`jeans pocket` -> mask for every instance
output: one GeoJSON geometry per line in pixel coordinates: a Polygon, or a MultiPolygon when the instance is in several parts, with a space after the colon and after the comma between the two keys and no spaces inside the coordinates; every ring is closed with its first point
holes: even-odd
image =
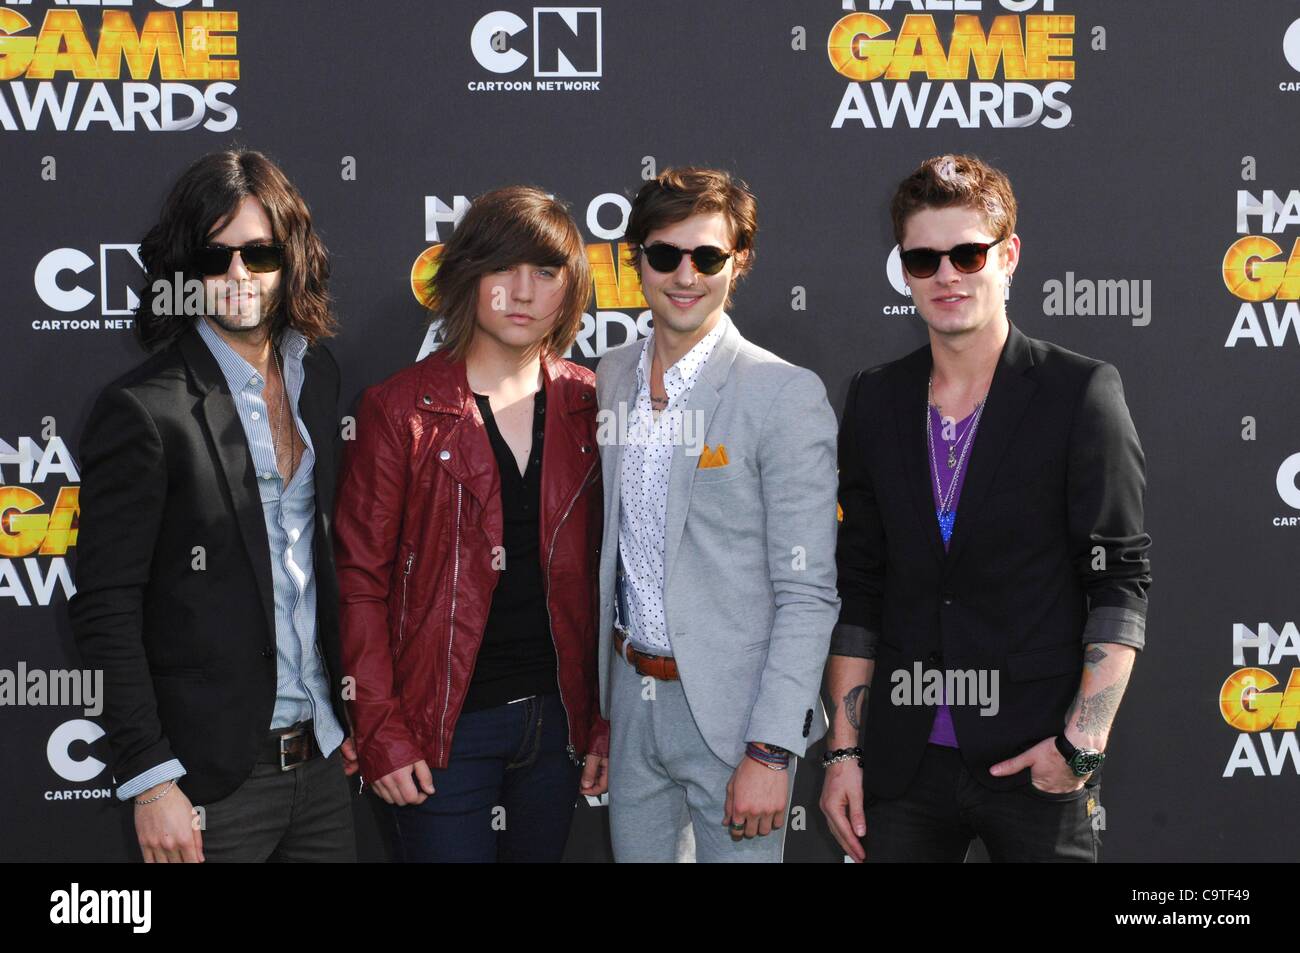
{"type": "Polygon", "coordinates": [[[1080,800],[1087,796],[1091,789],[1084,785],[1074,791],[1059,793],[1043,791],[1035,786],[1031,781],[1019,790],[1031,797],[1050,802],[1067,803],[1080,800]]]}

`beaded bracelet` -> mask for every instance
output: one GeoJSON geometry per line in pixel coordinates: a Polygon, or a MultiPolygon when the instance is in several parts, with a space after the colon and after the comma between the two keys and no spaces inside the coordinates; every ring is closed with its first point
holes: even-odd
{"type": "Polygon", "coordinates": [[[823,767],[828,767],[832,764],[848,760],[855,757],[861,765],[862,757],[862,750],[860,746],[855,746],[851,748],[844,748],[827,751],[824,755],[822,761],[823,767]]]}

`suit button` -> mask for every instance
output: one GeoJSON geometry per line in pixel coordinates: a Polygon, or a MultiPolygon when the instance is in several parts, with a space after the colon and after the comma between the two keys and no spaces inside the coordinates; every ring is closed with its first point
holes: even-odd
{"type": "Polygon", "coordinates": [[[948,591],[942,592],[942,605],[948,606],[952,604],[954,600],[954,596],[952,592],[948,591]]]}
{"type": "Polygon", "coordinates": [[[422,400],[425,405],[431,405],[433,401],[432,397],[429,395],[424,395],[422,400]]]}
{"type": "Polygon", "coordinates": [[[451,459],[451,452],[447,450],[442,450],[439,454],[439,459],[445,461],[451,459]]]}
{"type": "Polygon", "coordinates": [[[262,650],[262,656],[265,658],[273,658],[275,654],[273,647],[269,645],[265,645],[262,650]]]}
{"type": "Polygon", "coordinates": [[[591,452],[590,446],[585,444],[581,446],[581,452],[585,454],[591,452]]]}

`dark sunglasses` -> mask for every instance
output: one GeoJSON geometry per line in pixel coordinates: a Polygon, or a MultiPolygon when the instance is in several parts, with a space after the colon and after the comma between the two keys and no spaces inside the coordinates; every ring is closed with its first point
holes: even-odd
{"type": "Polygon", "coordinates": [[[988,250],[1004,239],[1000,239],[989,243],[965,243],[957,245],[946,251],[942,251],[926,248],[917,248],[899,252],[902,265],[911,276],[917,278],[927,278],[932,276],[938,271],[942,258],[947,256],[956,270],[965,274],[977,273],[985,267],[988,250]]]}
{"type": "Polygon", "coordinates": [[[689,254],[695,270],[704,275],[714,275],[720,272],[732,255],[712,246],[699,246],[693,249],[683,249],[667,243],[657,242],[648,246],[642,246],[642,251],[646,260],[655,271],[663,273],[671,273],[677,270],[684,255],[689,254]]]}
{"type": "Polygon", "coordinates": [[[235,251],[239,251],[244,267],[251,273],[266,273],[280,270],[283,265],[283,253],[284,245],[280,243],[263,243],[259,242],[238,246],[208,245],[199,249],[194,256],[194,266],[200,274],[207,276],[225,274],[229,268],[235,251]]]}

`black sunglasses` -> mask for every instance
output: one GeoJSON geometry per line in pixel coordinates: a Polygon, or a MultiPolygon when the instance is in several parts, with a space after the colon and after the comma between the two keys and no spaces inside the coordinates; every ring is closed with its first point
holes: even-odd
{"type": "Polygon", "coordinates": [[[947,256],[956,270],[966,274],[976,273],[983,269],[986,263],[988,250],[1004,239],[1000,239],[989,243],[979,243],[975,242],[959,244],[946,251],[942,251],[926,248],[917,248],[899,252],[902,265],[911,276],[917,278],[927,278],[932,276],[938,271],[942,258],[947,256]]]}
{"type": "Polygon", "coordinates": [[[695,270],[704,275],[716,275],[733,255],[713,246],[699,246],[693,249],[683,249],[667,243],[657,242],[648,246],[642,246],[642,251],[646,260],[655,271],[663,273],[671,273],[677,270],[684,255],[689,254],[695,270]]]}
{"type": "Polygon", "coordinates": [[[209,245],[201,247],[194,255],[194,266],[199,273],[206,276],[225,274],[229,268],[235,251],[239,251],[244,267],[251,273],[266,273],[280,270],[283,265],[283,244],[258,242],[239,246],[209,245]]]}

